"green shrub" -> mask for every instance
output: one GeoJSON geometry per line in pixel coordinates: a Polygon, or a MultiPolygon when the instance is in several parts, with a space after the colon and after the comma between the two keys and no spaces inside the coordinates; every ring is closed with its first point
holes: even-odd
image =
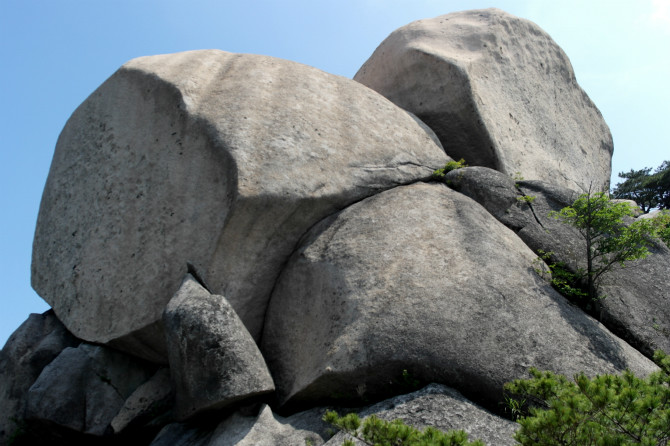
{"type": "MultiPolygon", "coordinates": [[[[324,416],[324,420],[350,436],[370,446],[481,446],[485,445],[479,440],[470,443],[467,434],[463,431],[450,431],[446,433],[430,427],[422,431],[405,424],[400,420],[389,422],[372,415],[366,418],[361,422],[360,418],[354,412],[341,417],[335,411],[328,411],[324,416]]],[[[345,439],[342,446],[353,446],[356,444],[350,439],[345,439]]]]}
{"type": "Polygon", "coordinates": [[[622,375],[602,375],[591,379],[582,374],[576,375],[573,381],[561,375],[531,369],[532,379],[515,381],[505,386],[506,391],[523,398],[530,403],[526,416],[519,417],[520,428],[514,438],[522,445],[647,445],[667,445],[670,439],[670,357],[658,350],[653,358],[662,369],[646,378],[639,378],[627,370],[622,375]]]}
{"type": "Polygon", "coordinates": [[[577,279],[585,281],[587,294],[590,299],[596,299],[598,286],[603,274],[617,267],[625,267],[627,262],[645,258],[649,253],[648,247],[652,244],[652,238],[657,232],[655,224],[648,220],[638,220],[630,224],[624,224],[624,218],[633,216],[633,211],[627,203],[613,203],[605,193],[581,194],[573,203],[557,212],[550,212],[550,216],[557,219],[578,229],[585,241],[585,262],[587,266],[585,270],[577,272],[577,279]]]}
{"type": "Polygon", "coordinates": [[[446,164],[443,168],[435,170],[432,175],[432,178],[436,180],[444,180],[445,174],[453,170],[459,169],[467,166],[464,159],[460,159],[459,161],[451,161],[446,164]]]}

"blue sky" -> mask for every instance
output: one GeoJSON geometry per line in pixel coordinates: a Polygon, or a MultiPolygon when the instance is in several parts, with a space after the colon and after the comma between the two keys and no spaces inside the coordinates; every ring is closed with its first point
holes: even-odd
{"type": "Polygon", "coordinates": [[[41,196],[57,137],[72,112],[89,94],[127,60],[140,56],[207,48],[268,55],[304,63],[338,75],[352,77],[377,46],[393,30],[412,21],[461,10],[494,6],[537,23],[560,44],[572,61],[579,82],[602,112],[614,136],[613,182],[617,182],[616,173],[632,168],[655,167],[670,156],[668,124],[670,97],[670,0],[570,0],[444,1],[430,0],[283,0],[210,1],[136,0],[0,0],[0,90],[3,105],[0,112],[1,226],[1,264],[5,279],[0,296],[0,347],[31,312],[43,312],[49,308],[30,288],[30,263],[32,239],[41,196]]]}

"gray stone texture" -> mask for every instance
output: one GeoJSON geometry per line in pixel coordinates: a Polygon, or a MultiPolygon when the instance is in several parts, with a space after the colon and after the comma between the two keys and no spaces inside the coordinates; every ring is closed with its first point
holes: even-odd
{"type": "MultiPolygon", "coordinates": [[[[503,174],[483,167],[469,167],[449,172],[445,179],[450,186],[480,203],[497,219],[515,232],[536,254],[541,251],[553,253],[553,261],[563,262],[572,270],[586,267],[586,243],[576,229],[549,216],[550,211],[557,211],[571,204],[579,194],[573,190],[538,181],[515,181],[503,174]],[[530,204],[517,199],[525,196],[535,197],[530,204]]],[[[605,298],[598,302],[596,315],[607,327],[650,358],[656,349],[670,350],[670,294],[670,250],[659,240],[650,247],[651,254],[645,259],[627,263],[625,268],[617,268],[604,275],[599,294],[605,298]]]]}
{"type": "Polygon", "coordinates": [[[48,311],[43,314],[31,314],[28,318],[9,338],[0,353],[0,445],[6,445],[19,427],[16,422],[24,418],[28,390],[37,379],[44,368],[66,348],[78,345],[80,341],[70,334],[56,317],[52,311],[48,311]]]}
{"type": "Polygon", "coordinates": [[[69,347],[64,349],[42,372],[29,390],[27,397],[26,419],[37,426],[44,425],[57,427],[97,436],[109,434],[111,430],[110,424],[125,402],[135,389],[150,378],[156,372],[153,365],[105,347],[82,344],[75,348],[69,347]]]}
{"type": "Polygon", "coordinates": [[[319,401],[375,399],[396,393],[402,388],[401,373],[405,370],[422,382],[436,382],[450,385],[484,407],[498,407],[503,383],[524,376],[531,365],[571,376],[581,370],[588,374],[615,372],[628,368],[641,375],[657,369],[651,362],[559,295],[534,270],[535,255],[514,233],[494,219],[481,205],[441,184],[417,184],[393,189],[370,197],[319,223],[306,235],[284,269],[272,295],[261,346],[275,380],[279,402],[288,406],[319,401]]]}
{"type": "Polygon", "coordinates": [[[167,418],[166,413],[171,411],[174,400],[174,394],[170,377],[170,372],[168,368],[161,368],[148,380],[142,384],[127,398],[119,411],[110,423],[112,429],[115,434],[122,433],[128,429],[132,429],[139,426],[155,424],[158,418],[167,418]]]}
{"type": "Polygon", "coordinates": [[[164,306],[177,289],[189,262],[199,269],[214,293],[225,295],[255,339],[259,337],[269,295],[276,276],[301,235],[317,221],[351,203],[385,189],[427,177],[449,159],[426,128],[382,96],[356,82],[303,65],[270,57],[204,50],[134,59],[123,66],[83,102],[69,119],[58,140],[42,200],[33,248],[32,285],[74,334],[91,342],[106,343],[157,362],[166,362],[160,319],[164,306]]]}
{"type": "Polygon", "coordinates": [[[286,446],[301,446],[305,445],[318,446],[324,444],[324,439],[329,438],[330,426],[321,420],[327,408],[319,407],[284,417],[274,414],[269,406],[264,404],[257,410],[248,407],[238,411],[227,417],[217,425],[206,428],[194,424],[176,423],[166,426],[152,442],[150,446],[255,446],[259,445],[286,446]]]}
{"type": "MultiPolygon", "coordinates": [[[[438,384],[431,384],[420,390],[407,394],[394,397],[362,410],[358,414],[362,418],[374,415],[387,421],[399,419],[405,423],[421,430],[430,426],[446,432],[453,430],[462,430],[466,432],[470,441],[478,439],[491,446],[511,446],[517,444],[512,438],[518,427],[515,422],[496,416],[466,399],[458,392],[446,386],[438,384]]],[[[339,433],[326,443],[327,446],[340,446],[348,435],[339,433]]],[[[364,444],[356,440],[355,444],[364,444]]]]}
{"type": "Polygon", "coordinates": [[[211,294],[196,281],[191,275],[187,274],[177,292],[166,307],[163,318],[166,333],[170,368],[176,391],[176,405],[175,412],[177,419],[183,420],[205,410],[218,409],[256,397],[273,392],[274,386],[271,375],[255,342],[225,297],[211,294]]]}
{"type": "Polygon", "coordinates": [[[549,35],[532,22],[511,15],[497,9],[486,9],[459,12],[413,22],[396,30],[385,39],[353,78],[379,92],[401,107],[415,114],[434,130],[449,155],[456,159],[464,157],[468,164],[490,167],[507,174],[519,172],[528,179],[551,178],[554,183],[577,190],[608,189],[613,145],[611,134],[599,111],[578,84],[569,59],[549,35]]]}

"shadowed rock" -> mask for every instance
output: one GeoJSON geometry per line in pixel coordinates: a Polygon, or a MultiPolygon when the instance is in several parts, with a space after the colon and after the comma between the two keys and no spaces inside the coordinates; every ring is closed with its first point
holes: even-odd
{"type": "Polygon", "coordinates": [[[168,304],[163,317],[167,339],[170,368],[176,389],[176,415],[181,421],[201,411],[221,408],[274,391],[274,384],[258,347],[230,305],[224,297],[210,294],[191,275],[187,275],[175,295],[168,304]]]}
{"type": "Polygon", "coordinates": [[[76,348],[68,347],[52,362],[45,368],[28,392],[26,419],[38,426],[56,426],[62,429],[98,436],[107,434],[112,420],[135,389],[150,378],[156,370],[154,366],[132,357],[105,347],[82,344],[76,348]]]}
{"type": "Polygon", "coordinates": [[[10,336],[0,353],[0,445],[6,445],[11,437],[20,428],[17,424],[24,416],[28,390],[39,376],[43,369],[66,348],[78,345],[80,341],[70,334],[50,309],[43,314],[31,314],[27,320],[10,336]]]}
{"type": "Polygon", "coordinates": [[[401,107],[415,114],[434,130],[449,155],[456,159],[463,157],[469,164],[490,167],[507,174],[519,172],[528,179],[551,178],[553,183],[579,190],[608,189],[613,145],[611,134],[599,111],[578,84],[568,58],[550,36],[532,22],[511,15],[497,9],[458,12],[411,23],[395,31],[385,39],[353,78],[379,92],[401,107]]]}

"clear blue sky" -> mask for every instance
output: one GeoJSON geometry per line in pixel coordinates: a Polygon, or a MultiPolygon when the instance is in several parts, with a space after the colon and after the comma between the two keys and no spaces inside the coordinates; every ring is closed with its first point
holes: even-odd
{"type": "Polygon", "coordinates": [[[378,45],[393,30],[412,21],[461,10],[494,6],[538,23],[560,44],[572,61],[579,82],[602,112],[614,136],[613,182],[617,172],[632,168],[655,167],[670,156],[669,133],[670,75],[670,0],[525,0],[478,1],[396,0],[280,1],[258,0],[235,1],[111,0],[0,0],[0,90],[2,97],[0,116],[1,243],[4,284],[0,292],[0,347],[31,312],[43,312],[49,308],[30,288],[30,263],[32,239],[41,195],[57,138],[69,115],[91,92],[127,60],[140,56],[207,48],[268,55],[296,61],[351,78],[378,45]]]}

